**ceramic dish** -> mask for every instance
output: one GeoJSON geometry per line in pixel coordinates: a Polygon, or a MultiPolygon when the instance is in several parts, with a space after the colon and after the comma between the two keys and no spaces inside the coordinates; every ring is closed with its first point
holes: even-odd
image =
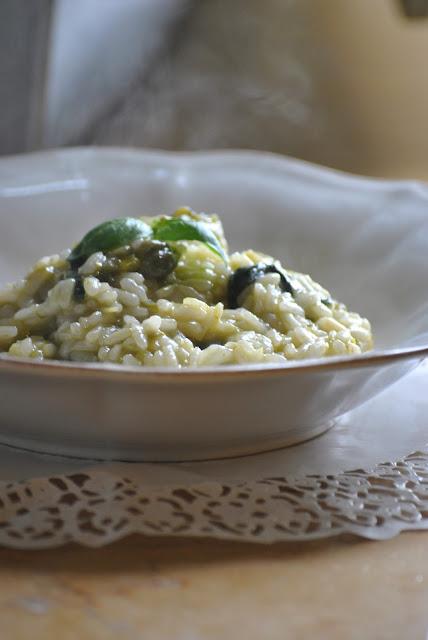
{"type": "Polygon", "coordinates": [[[73,149],[0,159],[0,285],[23,274],[40,256],[54,253],[80,238],[90,227],[110,217],[166,213],[185,203],[197,210],[220,212],[233,250],[253,246],[278,258],[294,270],[307,272],[327,287],[335,297],[371,320],[377,349],[362,356],[311,360],[279,366],[249,366],[179,371],[68,363],[41,363],[8,358],[0,358],[0,442],[35,450],[94,458],[140,460],[192,460],[246,454],[300,442],[325,431],[337,417],[358,406],[408,372],[428,355],[428,188],[418,183],[378,181],[354,177],[268,154],[244,152],[225,152],[181,154],[111,149],[73,149]]]}

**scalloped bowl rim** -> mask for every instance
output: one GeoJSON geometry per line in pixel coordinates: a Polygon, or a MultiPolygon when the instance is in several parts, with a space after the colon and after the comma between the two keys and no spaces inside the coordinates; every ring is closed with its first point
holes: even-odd
{"type": "MultiPolygon", "coordinates": [[[[134,379],[156,382],[164,381],[173,382],[205,380],[220,376],[229,378],[268,375],[279,375],[303,372],[315,372],[327,370],[386,365],[400,360],[428,358],[428,344],[422,346],[371,351],[364,354],[352,356],[339,356],[324,358],[303,360],[280,364],[227,365],[212,367],[173,369],[165,367],[138,367],[111,364],[83,363],[56,360],[40,362],[22,358],[0,355],[0,369],[7,370],[13,373],[34,372],[49,375],[54,375],[60,372],[67,376],[84,375],[103,377],[134,379]]],[[[107,147],[77,147],[62,149],[50,149],[0,158],[0,164],[29,157],[34,158],[50,155],[72,156],[77,154],[89,156],[104,155],[110,153],[127,156],[145,156],[165,161],[170,165],[177,165],[184,160],[189,164],[219,160],[223,161],[268,162],[277,169],[304,168],[308,175],[344,183],[348,182],[369,184],[373,187],[383,187],[387,185],[399,187],[404,185],[418,191],[419,196],[423,194],[428,199],[428,187],[416,180],[398,180],[380,179],[368,176],[360,176],[273,153],[263,151],[231,149],[206,151],[169,151],[154,149],[139,149],[105,146],[107,147]]],[[[0,197],[3,192],[0,186],[0,197]]]]}
{"type": "Polygon", "coordinates": [[[29,359],[0,356],[0,369],[6,370],[12,373],[36,372],[40,374],[54,375],[60,372],[67,376],[80,375],[89,375],[93,377],[106,377],[133,379],[137,378],[156,382],[169,381],[181,382],[185,379],[193,382],[197,379],[209,379],[220,376],[229,378],[268,375],[282,375],[296,373],[327,371],[392,364],[397,361],[414,359],[421,360],[428,358],[428,347],[423,346],[406,349],[397,349],[354,356],[339,356],[320,359],[311,359],[283,364],[226,365],[214,367],[209,367],[174,369],[166,367],[149,367],[141,368],[116,364],[80,363],[56,360],[41,362],[29,359]]]}

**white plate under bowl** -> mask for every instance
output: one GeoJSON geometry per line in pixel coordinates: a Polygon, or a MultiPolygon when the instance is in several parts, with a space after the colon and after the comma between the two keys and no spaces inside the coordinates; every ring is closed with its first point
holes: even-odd
{"type": "Polygon", "coordinates": [[[428,355],[428,187],[419,183],[380,181],[354,177],[274,155],[248,152],[176,153],[111,149],[70,149],[0,159],[0,285],[21,276],[40,256],[54,253],[76,242],[93,225],[114,216],[169,213],[182,204],[221,215],[233,249],[252,247],[279,257],[287,267],[309,273],[336,297],[372,320],[377,350],[364,356],[292,363],[286,366],[240,367],[175,371],[64,363],[40,363],[8,358],[0,358],[0,442],[37,450],[92,458],[160,461],[207,459],[257,452],[303,441],[326,430],[339,416],[368,400],[413,368],[428,355]]]}

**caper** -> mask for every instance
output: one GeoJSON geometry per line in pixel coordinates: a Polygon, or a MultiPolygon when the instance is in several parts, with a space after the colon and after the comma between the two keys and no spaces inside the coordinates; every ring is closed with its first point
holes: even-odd
{"type": "Polygon", "coordinates": [[[138,271],[140,267],[140,262],[137,256],[134,255],[130,255],[120,259],[119,264],[118,271],[121,273],[127,272],[138,271]]]}
{"type": "Polygon", "coordinates": [[[135,249],[135,254],[140,262],[139,270],[146,279],[162,281],[175,269],[178,261],[176,255],[166,243],[154,240],[152,241],[143,241],[135,249]]]}
{"type": "Polygon", "coordinates": [[[110,284],[114,283],[116,276],[127,272],[138,271],[140,266],[140,261],[134,254],[122,256],[124,257],[119,257],[115,254],[108,254],[106,262],[104,263],[102,267],[96,275],[102,281],[108,282],[110,284]]]}

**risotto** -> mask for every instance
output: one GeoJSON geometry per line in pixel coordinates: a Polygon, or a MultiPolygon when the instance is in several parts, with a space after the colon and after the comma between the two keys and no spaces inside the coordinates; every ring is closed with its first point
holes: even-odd
{"type": "Polygon", "coordinates": [[[198,214],[187,208],[181,208],[172,215],[152,218],[120,218],[108,221],[91,230],[74,249],[40,259],[23,279],[0,290],[0,352],[16,357],[107,363],[151,367],[192,367],[260,363],[284,363],[290,360],[359,354],[372,348],[372,335],[369,321],[334,299],[329,292],[306,275],[290,270],[271,257],[252,250],[229,254],[221,223],[217,216],[198,214]]]}

